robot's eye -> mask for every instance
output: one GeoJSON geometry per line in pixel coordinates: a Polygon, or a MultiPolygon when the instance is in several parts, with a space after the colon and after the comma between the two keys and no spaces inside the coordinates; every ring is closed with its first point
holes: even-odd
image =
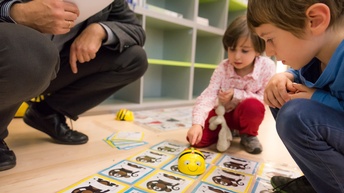
{"type": "Polygon", "coordinates": [[[201,165],[200,161],[196,161],[196,165],[200,166],[201,165]]]}
{"type": "Polygon", "coordinates": [[[189,163],[189,161],[187,160],[183,163],[186,165],[190,164],[189,163]]]}

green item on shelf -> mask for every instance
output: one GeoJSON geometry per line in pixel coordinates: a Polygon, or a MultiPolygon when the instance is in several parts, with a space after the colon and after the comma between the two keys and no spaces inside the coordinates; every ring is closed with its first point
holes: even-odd
{"type": "Polygon", "coordinates": [[[229,11],[236,11],[245,10],[247,7],[247,3],[246,3],[241,0],[230,0],[229,3],[229,11]]]}
{"type": "MultiPolygon", "coordinates": [[[[228,10],[231,11],[238,11],[245,10],[247,7],[247,2],[244,2],[244,0],[230,0],[229,2],[229,6],[228,10]]],[[[218,0],[199,0],[199,3],[209,3],[217,1],[218,0]]]]}

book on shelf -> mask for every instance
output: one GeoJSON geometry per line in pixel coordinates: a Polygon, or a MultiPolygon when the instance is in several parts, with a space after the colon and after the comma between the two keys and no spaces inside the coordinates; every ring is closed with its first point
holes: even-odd
{"type": "Polygon", "coordinates": [[[197,23],[205,26],[209,26],[209,20],[207,18],[199,17],[199,15],[196,19],[196,21],[197,23]]]}
{"type": "Polygon", "coordinates": [[[145,7],[146,9],[154,11],[160,13],[174,17],[181,18],[183,18],[183,15],[179,13],[172,11],[159,7],[147,4],[145,7]]]}
{"type": "Polygon", "coordinates": [[[130,8],[133,10],[136,8],[134,7],[141,6],[142,8],[143,4],[143,0],[126,0],[130,8]]]}

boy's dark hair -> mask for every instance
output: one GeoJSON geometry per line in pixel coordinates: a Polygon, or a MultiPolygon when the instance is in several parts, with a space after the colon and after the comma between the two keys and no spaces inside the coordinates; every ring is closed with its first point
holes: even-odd
{"type": "Polygon", "coordinates": [[[238,17],[227,27],[222,40],[223,44],[225,50],[228,51],[228,48],[234,48],[237,46],[237,42],[239,38],[243,37],[250,38],[252,42],[255,51],[261,54],[265,51],[265,42],[256,34],[252,33],[248,27],[246,18],[246,14],[238,17]]]}
{"type": "Polygon", "coordinates": [[[322,3],[328,6],[330,10],[331,18],[330,22],[330,26],[342,25],[342,23],[344,12],[344,0],[277,0],[248,0],[247,19],[249,28],[254,32],[254,28],[258,27],[263,24],[271,24],[279,28],[292,33],[295,37],[301,38],[304,34],[304,30],[306,23],[306,10],[311,6],[316,3],[322,3]]]}

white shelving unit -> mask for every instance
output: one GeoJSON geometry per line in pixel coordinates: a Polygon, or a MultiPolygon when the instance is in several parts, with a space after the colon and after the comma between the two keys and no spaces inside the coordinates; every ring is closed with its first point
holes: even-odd
{"type": "Polygon", "coordinates": [[[142,0],[141,5],[137,5],[133,8],[138,17],[141,21],[147,35],[145,47],[148,57],[149,65],[148,70],[142,78],[122,89],[108,99],[103,103],[87,113],[91,113],[116,112],[119,108],[138,109],[144,109],[162,107],[168,107],[186,105],[192,105],[195,99],[207,86],[214,69],[218,63],[224,59],[225,55],[222,45],[222,37],[229,21],[230,21],[239,14],[243,14],[246,8],[245,3],[240,0],[142,0]],[[208,20],[208,24],[196,22],[198,17],[208,20]]]}

